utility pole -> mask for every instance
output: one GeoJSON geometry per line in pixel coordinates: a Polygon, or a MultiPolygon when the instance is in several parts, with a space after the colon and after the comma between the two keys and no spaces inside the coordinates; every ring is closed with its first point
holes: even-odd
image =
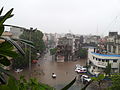
{"type": "MultiPolygon", "coordinates": [[[[29,47],[29,79],[31,76],[31,47],[29,47]]],[[[29,41],[31,41],[31,33],[33,30],[33,28],[30,28],[29,35],[29,41]]]]}
{"type": "MultiPolygon", "coordinates": [[[[31,61],[31,47],[29,47],[29,79],[31,76],[31,66],[32,68],[31,61]]],[[[34,32],[38,29],[36,28],[37,29],[30,28],[29,33],[29,41],[31,41],[31,36],[32,32],[34,32]]]]}
{"type": "MultiPolygon", "coordinates": [[[[33,31],[34,33],[37,29],[38,28],[34,29],[33,28],[27,29],[23,27],[12,25],[3,25],[5,26],[18,28],[23,29],[25,31],[29,32],[29,41],[31,41],[31,35],[33,31]]],[[[31,47],[29,45],[29,79],[31,76],[31,66],[32,68],[31,63],[31,47]]],[[[25,50],[26,52],[27,45],[25,43],[25,50]]]]}

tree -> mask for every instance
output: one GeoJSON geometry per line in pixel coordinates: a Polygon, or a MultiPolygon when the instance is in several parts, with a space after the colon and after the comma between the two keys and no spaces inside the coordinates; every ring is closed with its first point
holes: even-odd
{"type": "Polygon", "coordinates": [[[108,61],[108,63],[106,67],[104,73],[105,71],[105,74],[110,76],[111,72],[111,65],[108,61]]]}
{"type": "Polygon", "coordinates": [[[102,74],[100,74],[96,77],[94,77],[90,78],[94,81],[97,81],[99,88],[101,90],[101,83],[103,83],[105,76],[102,74]]]}
{"type": "MultiPolygon", "coordinates": [[[[4,26],[6,25],[2,24],[9,18],[13,16],[11,13],[12,13],[13,9],[9,10],[11,11],[8,11],[5,15],[1,16],[0,17],[0,40],[1,38],[3,42],[0,43],[0,90],[55,90],[51,87],[50,87],[47,85],[40,83],[35,79],[30,79],[29,81],[25,80],[22,76],[20,79],[21,80],[16,80],[9,72],[2,68],[4,67],[1,66],[9,66],[11,64],[9,58],[10,57],[16,57],[20,54],[16,53],[18,51],[13,51],[13,48],[16,47],[17,49],[21,54],[22,55],[24,56],[25,54],[21,47],[13,40],[9,39],[11,38],[6,38],[1,36],[4,31],[4,26]],[[6,81],[4,76],[7,75],[9,76],[9,79],[6,81]]],[[[31,43],[31,42],[24,40],[21,39],[20,41],[29,42],[27,43],[25,44],[31,43]]],[[[3,7],[0,11],[0,15],[2,15],[1,14],[3,10],[3,7]]]]}
{"type": "Polygon", "coordinates": [[[30,78],[32,79],[26,80],[22,75],[19,80],[14,79],[16,78],[10,77],[9,78],[7,84],[3,85],[0,86],[0,90],[53,90],[55,89],[45,84],[41,83],[40,83],[34,78],[30,78]]]}
{"type": "Polygon", "coordinates": [[[77,51],[75,53],[76,56],[82,58],[87,58],[87,50],[85,49],[81,49],[83,48],[80,49],[77,51]]]}
{"type": "MultiPolygon", "coordinates": [[[[43,36],[43,33],[41,31],[37,30],[37,31],[31,33],[31,41],[33,42],[36,49],[32,49],[32,59],[37,59],[35,58],[36,56],[37,51],[38,52],[42,54],[43,53],[45,49],[45,45],[43,39],[42,40],[43,36]]],[[[21,34],[20,38],[23,39],[29,40],[29,32],[28,31],[24,31],[22,35],[21,34]]]]}
{"type": "Polygon", "coordinates": [[[80,90],[86,90],[87,87],[93,82],[97,82],[98,85],[100,90],[101,90],[101,83],[103,82],[104,78],[105,78],[103,74],[101,74],[96,77],[92,77],[90,82],[89,82],[80,90]]]}
{"type": "Polygon", "coordinates": [[[120,74],[116,74],[111,76],[112,84],[108,89],[109,90],[120,90],[120,74]]]}
{"type": "Polygon", "coordinates": [[[2,16],[1,13],[2,15],[3,7],[0,11],[0,38],[3,42],[0,43],[0,82],[1,84],[5,84],[6,82],[5,78],[3,77],[6,75],[12,76],[11,75],[11,74],[4,69],[2,68],[5,66],[9,66],[11,63],[9,59],[9,57],[17,57],[18,55],[14,50],[13,52],[13,48],[16,47],[16,48],[21,54],[22,55],[24,56],[25,54],[21,47],[13,40],[9,38],[3,37],[1,36],[4,31],[4,27],[5,27],[4,23],[5,21],[13,16],[12,12],[13,10],[13,8],[6,13],[6,14],[2,16]]]}
{"type": "Polygon", "coordinates": [[[57,50],[57,48],[52,48],[54,49],[50,49],[50,55],[55,55],[57,50]]]}
{"type": "MultiPolygon", "coordinates": [[[[37,53],[43,54],[45,49],[45,45],[43,39],[42,40],[43,36],[43,33],[41,31],[37,30],[38,31],[31,32],[31,40],[34,44],[34,47],[36,48],[32,48],[31,51],[31,60],[35,60],[33,59],[37,60],[38,58],[37,57],[37,53]]],[[[28,66],[29,58],[28,59],[29,55],[29,46],[24,44],[25,43],[20,43],[19,41],[19,45],[22,47],[26,54],[24,58],[21,56],[20,56],[16,58],[14,58],[13,67],[14,68],[22,68],[28,66]]],[[[24,31],[22,35],[21,34],[20,38],[23,39],[29,40],[29,36],[30,32],[28,31],[24,31]]]]}

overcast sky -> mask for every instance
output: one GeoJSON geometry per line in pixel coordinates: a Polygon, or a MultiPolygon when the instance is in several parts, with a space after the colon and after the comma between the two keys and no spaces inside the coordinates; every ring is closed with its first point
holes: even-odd
{"type": "Polygon", "coordinates": [[[73,33],[78,34],[90,34],[107,35],[109,31],[120,31],[120,30],[117,29],[120,29],[120,0],[0,0],[0,7],[4,6],[4,12],[8,11],[9,9],[14,8],[14,13],[13,11],[14,17],[10,19],[5,23],[9,24],[21,26],[27,28],[34,27],[32,28],[37,28],[43,31],[43,32],[60,33],[66,33],[70,31],[73,33]],[[116,22],[119,27],[115,26],[116,22]],[[117,20],[115,19],[117,15],[117,20]]]}

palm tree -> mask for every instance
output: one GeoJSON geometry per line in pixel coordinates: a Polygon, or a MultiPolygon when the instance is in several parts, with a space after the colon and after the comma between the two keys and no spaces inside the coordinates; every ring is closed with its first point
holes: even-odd
{"type": "MultiPolygon", "coordinates": [[[[18,52],[23,56],[25,56],[25,53],[21,47],[14,41],[16,39],[12,40],[12,39],[7,37],[3,37],[2,35],[5,29],[5,24],[4,23],[5,21],[13,16],[12,12],[13,10],[13,8],[8,11],[5,15],[1,15],[3,10],[3,6],[0,11],[0,40],[2,40],[2,42],[0,44],[0,81],[3,85],[4,84],[6,83],[5,79],[3,75],[3,73],[10,76],[12,75],[7,71],[4,69],[3,70],[3,66],[9,66],[11,63],[9,59],[9,57],[13,57],[11,58],[16,57],[19,55],[18,52]],[[17,52],[15,51],[13,51],[14,46],[17,50],[17,52]]],[[[32,42],[30,41],[25,40],[21,39],[22,40],[18,40],[23,42],[26,43],[31,44],[32,46],[32,42]]]]}

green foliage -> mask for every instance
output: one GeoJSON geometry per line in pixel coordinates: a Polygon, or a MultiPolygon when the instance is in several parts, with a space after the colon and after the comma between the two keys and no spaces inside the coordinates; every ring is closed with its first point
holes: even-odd
{"type": "Polygon", "coordinates": [[[6,66],[9,66],[10,65],[10,61],[4,56],[1,56],[0,54],[0,63],[6,66]]]}
{"type": "MultiPolygon", "coordinates": [[[[103,74],[99,74],[101,75],[98,75],[98,77],[94,77],[90,78],[93,79],[85,85],[81,90],[86,90],[87,87],[93,82],[97,81],[99,86],[99,88],[102,88],[100,86],[102,82],[105,77],[103,74]]],[[[100,90],[101,90],[102,89],[100,89],[100,90]]]]}
{"type": "Polygon", "coordinates": [[[20,55],[18,57],[14,58],[13,62],[12,62],[12,67],[13,69],[24,68],[25,66],[28,66],[28,57],[25,58],[25,57],[24,57],[20,55]],[[27,58],[27,59],[26,58],[27,58]]]}
{"type": "Polygon", "coordinates": [[[0,86],[0,90],[53,90],[55,89],[49,86],[38,82],[36,79],[32,78],[27,81],[22,75],[19,80],[14,79],[16,78],[11,77],[10,76],[8,81],[7,84],[3,85],[0,86]]]}
{"type": "Polygon", "coordinates": [[[80,49],[79,53],[79,57],[82,58],[86,58],[87,56],[87,50],[85,49],[80,49]]]}
{"type": "Polygon", "coordinates": [[[105,78],[106,77],[102,74],[101,74],[96,77],[92,77],[91,79],[95,81],[98,81],[99,82],[105,78]]]}
{"type": "Polygon", "coordinates": [[[78,57],[83,58],[87,58],[87,49],[82,49],[81,47],[81,49],[75,52],[75,55],[78,57]]]}
{"type": "Polygon", "coordinates": [[[13,40],[9,38],[1,38],[3,39],[10,43],[11,44],[17,49],[20,54],[24,56],[25,54],[25,53],[21,47],[19,46],[21,45],[19,45],[13,40]]]}
{"type": "Polygon", "coordinates": [[[2,24],[0,27],[0,34],[1,36],[4,31],[4,26],[2,24]]]}
{"type": "MultiPolygon", "coordinates": [[[[1,37],[1,36],[4,31],[4,27],[3,23],[9,18],[13,16],[11,13],[12,13],[13,9],[9,10],[11,11],[8,11],[5,15],[1,16],[0,17],[0,39],[4,39],[6,41],[2,43],[0,43],[0,80],[1,84],[0,86],[0,90],[52,90],[54,89],[46,85],[42,84],[41,84],[35,79],[30,79],[29,81],[25,80],[22,76],[20,79],[21,80],[17,80],[13,77],[11,75],[8,71],[4,70],[1,66],[6,65],[4,66],[9,66],[10,64],[10,60],[9,62],[8,57],[17,58],[15,57],[19,55],[17,53],[13,51],[13,46],[16,47],[21,54],[22,55],[24,56],[25,54],[22,48],[14,41],[9,38],[1,37]],[[6,85],[6,81],[3,75],[3,73],[10,76],[7,82],[7,83],[6,85]]],[[[23,41],[26,43],[27,42],[28,44],[32,44],[32,43],[25,40],[20,40],[23,41]]],[[[0,11],[0,16],[1,14],[3,10],[3,7],[0,11]]]]}
{"type": "Polygon", "coordinates": [[[0,43],[0,82],[3,84],[7,83],[6,82],[4,76],[6,76],[2,74],[10,75],[7,71],[2,68],[2,66],[9,66],[10,65],[10,61],[9,61],[8,57],[15,57],[17,54],[16,53],[12,51],[13,47],[13,45],[10,45],[12,44],[6,41],[7,37],[5,40],[2,36],[1,36],[4,31],[4,22],[9,18],[13,16],[11,13],[12,13],[13,9],[13,8],[6,13],[5,15],[1,16],[3,9],[3,7],[0,11],[0,39],[4,39],[5,41],[6,42],[0,43]]]}
{"type": "Polygon", "coordinates": [[[116,74],[111,76],[112,84],[108,89],[109,90],[120,90],[120,74],[116,74]]]}
{"type": "Polygon", "coordinates": [[[13,57],[11,58],[19,56],[18,55],[18,53],[17,53],[14,51],[13,50],[15,46],[16,48],[21,54],[22,55],[24,56],[25,54],[21,47],[13,40],[9,39],[11,38],[1,36],[4,31],[4,25],[5,27],[4,23],[5,21],[13,16],[12,12],[13,10],[13,8],[6,13],[6,14],[2,16],[1,13],[2,15],[3,7],[0,11],[0,39],[4,40],[4,42],[0,43],[0,81],[3,85],[5,82],[5,80],[3,76],[8,75],[10,75],[7,71],[2,68],[5,66],[9,66],[11,64],[9,58],[9,57],[13,57]],[[4,74],[6,75],[3,75],[4,74]]]}
{"type": "Polygon", "coordinates": [[[76,79],[76,76],[74,80],[73,80],[67,85],[63,88],[60,90],[67,90],[75,83],[76,79]]]}
{"type": "Polygon", "coordinates": [[[90,78],[94,81],[97,81],[98,85],[100,89],[101,90],[101,84],[103,81],[105,77],[104,74],[100,74],[96,77],[94,77],[90,78]]]}
{"type": "Polygon", "coordinates": [[[3,6],[0,11],[0,16],[2,14],[3,8],[3,6]]]}
{"type": "Polygon", "coordinates": [[[31,52],[31,60],[37,59],[37,54],[35,53],[39,53],[42,54],[43,53],[45,49],[45,45],[42,39],[43,37],[43,33],[42,32],[37,30],[38,31],[32,32],[31,33],[31,41],[28,41],[30,36],[29,37],[30,32],[28,31],[24,31],[22,35],[21,35],[19,40],[19,44],[25,52],[26,53],[25,57],[21,56],[14,58],[13,65],[12,64],[13,68],[22,68],[28,66],[29,62],[28,64],[29,60],[28,56],[29,58],[29,51],[30,53],[29,49],[29,45],[31,47],[32,45],[31,52]],[[33,46],[34,44],[34,48],[33,46]]]}
{"type": "MultiPolygon", "coordinates": [[[[34,55],[34,57],[37,52],[43,53],[45,49],[45,45],[43,39],[42,40],[43,36],[43,33],[40,31],[38,30],[34,32],[31,32],[31,41],[33,42],[36,49],[32,49],[32,53],[33,51],[32,55],[34,55]]],[[[29,36],[30,32],[24,31],[22,35],[21,34],[20,38],[23,39],[29,40],[29,36]]]]}
{"type": "Polygon", "coordinates": [[[105,74],[110,76],[111,72],[111,65],[108,61],[108,63],[106,67],[104,73],[105,71],[105,74]]]}
{"type": "Polygon", "coordinates": [[[23,39],[15,39],[15,38],[12,40],[18,41],[29,46],[33,48],[35,48],[34,45],[35,44],[31,41],[30,41],[23,39]]]}
{"type": "Polygon", "coordinates": [[[50,49],[50,55],[55,55],[57,50],[57,48],[52,48],[54,49],[50,49]]]}
{"type": "MultiPolygon", "coordinates": [[[[12,14],[13,8],[7,12],[4,16],[0,16],[0,26],[3,25],[4,22],[9,18],[13,16],[12,14]]],[[[3,8],[0,10],[3,11],[3,8]]],[[[2,12],[1,11],[1,13],[2,13],[2,12]]]]}

